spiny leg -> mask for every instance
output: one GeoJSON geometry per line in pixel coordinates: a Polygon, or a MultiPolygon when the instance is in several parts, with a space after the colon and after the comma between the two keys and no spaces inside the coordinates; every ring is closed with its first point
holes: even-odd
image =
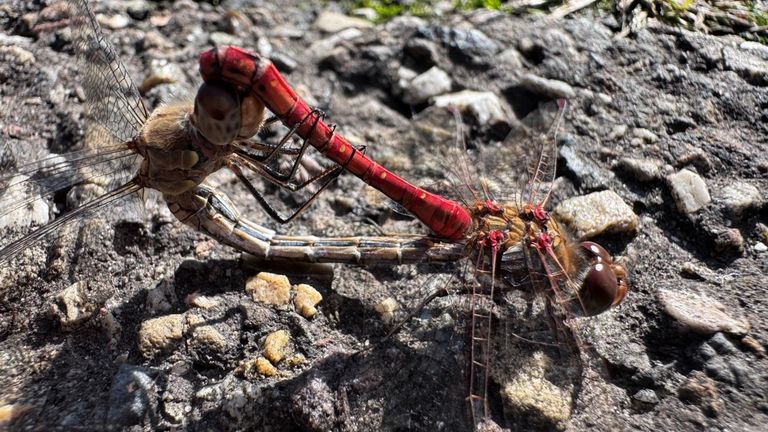
{"type": "Polygon", "coordinates": [[[273,219],[281,223],[287,223],[291,221],[307,208],[342,172],[343,168],[339,166],[325,172],[319,176],[309,180],[306,184],[300,185],[302,188],[309,184],[322,179],[322,177],[328,177],[318,190],[313,193],[300,207],[287,217],[283,217],[279,212],[270,205],[264,197],[253,185],[247,177],[246,178],[239,166],[233,163],[229,163],[228,167],[246,187],[251,194],[268,214],[273,219]]]}

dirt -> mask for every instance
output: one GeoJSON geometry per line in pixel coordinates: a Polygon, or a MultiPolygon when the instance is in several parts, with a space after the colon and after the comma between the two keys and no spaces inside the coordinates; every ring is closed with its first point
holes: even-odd
{"type": "MultiPolygon", "coordinates": [[[[320,104],[345,135],[367,146],[367,153],[407,177],[429,185],[441,176],[441,168],[428,162],[444,143],[426,141],[423,126],[451,130],[427,103],[407,106],[395,89],[403,64],[421,74],[434,64],[449,74],[452,92],[467,89],[491,91],[501,98],[511,121],[482,125],[466,114],[470,148],[492,148],[514,125],[511,115],[521,118],[565,88],[571,89],[551,206],[568,198],[604,190],[614,190],[639,218],[639,230],[597,237],[630,270],[631,292],[620,306],[601,316],[580,320],[579,330],[594,364],[574,380],[554,383],[572,399],[563,418],[545,416],[558,402],[525,411],[500,397],[502,381],[491,385],[491,420],[513,430],[763,430],[768,424],[767,377],[768,316],[764,291],[768,286],[768,158],[765,153],[768,109],[768,48],[736,38],[708,36],[655,23],[629,37],[615,38],[620,28],[614,18],[589,9],[555,23],[533,16],[508,16],[489,11],[451,12],[429,21],[405,17],[365,29],[348,40],[319,32],[313,24],[324,9],[339,10],[339,6],[230,1],[215,7],[201,2],[102,2],[93,7],[114,29],[105,29],[137,84],[153,74],[161,61],[178,66],[172,82],[155,86],[143,96],[150,107],[198,84],[197,55],[218,40],[260,50],[267,46],[289,82],[320,104]],[[687,168],[702,178],[712,199],[690,214],[681,211],[667,176],[687,168]],[[701,327],[672,317],[659,294],[667,290],[683,293],[670,301],[688,298],[703,315],[718,316],[716,323],[701,327]],[[526,73],[561,83],[546,88],[524,85],[526,73]],[[729,186],[744,192],[747,183],[759,191],[738,202],[729,186]]],[[[396,299],[400,319],[433,289],[455,285],[463,267],[455,264],[380,267],[279,265],[258,262],[178,223],[163,205],[149,203],[143,215],[106,214],[40,242],[0,269],[0,427],[16,430],[470,430],[466,394],[465,294],[458,288],[432,302],[391,339],[376,306],[389,297],[396,299]],[[289,305],[256,304],[245,290],[246,281],[261,270],[288,275],[292,284],[307,283],[322,293],[317,315],[308,320],[289,305]],[[266,335],[287,329],[290,355],[304,356],[276,364],[277,376],[266,377],[242,365],[261,356],[266,335]],[[141,350],[138,336],[147,321],[179,313],[180,335],[159,350],[141,350]],[[75,285],[77,311],[82,315],[73,320],[58,296],[75,285]],[[190,294],[214,301],[209,308],[194,306],[190,294]]],[[[84,138],[83,103],[78,96],[78,69],[55,9],[41,9],[40,2],[14,0],[0,7],[0,167],[6,172],[52,153],[71,150],[84,138]]],[[[394,212],[384,198],[345,174],[295,221],[282,227],[269,219],[231,174],[218,173],[212,181],[252,219],[285,234],[370,235],[380,231],[426,233],[418,222],[394,212]]],[[[504,331],[534,340],[528,344],[514,337],[500,356],[508,375],[532,379],[537,364],[552,374],[568,367],[537,341],[548,325],[535,313],[531,322],[518,315],[504,331]]],[[[526,170],[511,155],[498,152],[504,177],[519,178],[526,170]]],[[[52,196],[52,214],[67,208],[66,193],[52,196]]],[[[18,238],[24,228],[5,228],[5,238],[18,238]]],[[[290,194],[269,190],[271,199],[285,202],[290,194]]],[[[543,386],[527,389],[544,397],[543,386]]]]}

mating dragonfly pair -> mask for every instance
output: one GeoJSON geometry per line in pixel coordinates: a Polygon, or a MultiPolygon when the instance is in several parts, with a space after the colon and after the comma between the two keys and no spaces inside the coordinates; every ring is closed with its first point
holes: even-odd
{"type": "MultiPolygon", "coordinates": [[[[0,249],[0,263],[6,264],[28,246],[65,225],[150,189],[161,192],[171,212],[182,222],[220,242],[267,260],[364,264],[396,264],[469,261],[472,275],[466,289],[471,295],[468,365],[468,400],[473,424],[480,425],[489,415],[489,381],[491,377],[492,331],[500,298],[507,289],[525,287],[542,294],[553,316],[596,315],[621,302],[628,290],[627,273],[604,248],[593,242],[576,242],[545,209],[555,175],[556,137],[564,111],[564,102],[558,102],[559,111],[551,129],[525,145],[535,145],[539,156],[531,170],[524,192],[514,197],[496,197],[472,170],[473,164],[466,152],[456,155],[454,182],[466,195],[458,200],[449,199],[409,183],[366,156],[362,148],[354,146],[325,121],[324,114],[301,99],[267,58],[237,47],[222,47],[204,52],[200,57],[201,85],[193,103],[164,104],[149,113],[115,50],[102,33],[86,0],[70,0],[70,23],[75,51],[87,69],[83,69],[92,148],[27,165],[13,175],[1,179],[7,190],[34,183],[37,195],[25,197],[8,194],[0,197],[4,216],[73,185],[98,179],[105,188],[104,193],[0,249]],[[221,169],[229,169],[272,218],[287,223],[304,209],[345,170],[388,196],[420,220],[433,235],[385,235],[373,237],[300,237],[280,235],[243,217],[228,197],[205,182],[208,176],[221,169]],[[292,213],[285,216],[271,206],[249,175],[255,173],[260,179],[293,192],[308,188],[315,192],[292,213]],[[305,154],[311,145],[336,165],[299,181],[305,154]],[[276,144],[263,144],[254,138],[266,123],[281,121],[290,132],[276,144]],[[285,170],[277,161],[293,160],[285,170]],[[294,136],[301,138],[301,146],[292,145],[294,136]],[[267,109],[275,117],[265,120],[267,109]]],[[[557,332],[570,333],[566,323],[554,326],[557,332]]]]}

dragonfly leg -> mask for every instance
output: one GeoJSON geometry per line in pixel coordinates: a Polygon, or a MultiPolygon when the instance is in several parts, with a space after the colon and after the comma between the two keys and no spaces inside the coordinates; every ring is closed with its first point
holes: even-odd
{"type": "Polygon", "coordinates": [[[292,213],[286,217],[280,215],[278,211],[268,203],[264,197],[253,185],[250,181],[243,173],[239,166],[234,163],[229,163],[228,167],[246,187],[251,194],[268,214],[275,220],[281,223],[288,223],[296,217],[308,207],[343,171],[342,167],[338,166],[324,172],[312,179],[299,186],[302,188],[316,181],[320,181],[324,178],[327,178],[317,191],[316,191],[292,213]]]}
{"type": "MultiPolygon", "coordinates": [[[[237,155],[251,164],[258,165],[261,169],[261,174],[271,178],[273,182],[279,184],[288,189],[293,190],[298,189],[289,181],[294,178],[306,151],[311,144],[309,137],[313,136],[319,124],[325,117],[325,113],[317,108],[313,108],[295,125],[291,129],[265,156],[259,156],[251,153],[244,149],[236,151],[237,155]],[[309,121],[311,121],[309,132],[303,140],[301,147],[294,153],[290,153],[297,156],[288,172],[281,172],[269,165],[280,154],[285,154],[283,147],[296,132],[309,121]]],[[[336,125],[330,125],[330,131],[331,137],[336,128],[336,125]]],[[[358,148],[361,152],[364,148],[358,148]]]]}

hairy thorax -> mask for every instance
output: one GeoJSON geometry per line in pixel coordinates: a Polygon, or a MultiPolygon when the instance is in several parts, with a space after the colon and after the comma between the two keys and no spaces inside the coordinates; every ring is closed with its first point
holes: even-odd
{"type": "Polygon", "coordinates": [[[139,136],[132,142],[136,150],[143,158],[139,173],[139,180],[143,186],[157,190],[166,195],[178,195],[191,190],[201,183],[207,176],[221,168],[225,162],[225,158],[234,151],[230,145],[213,145],[198,134],[191,121],[192,103],[174,103],[157,108],[147,121],[139,136]]]}

